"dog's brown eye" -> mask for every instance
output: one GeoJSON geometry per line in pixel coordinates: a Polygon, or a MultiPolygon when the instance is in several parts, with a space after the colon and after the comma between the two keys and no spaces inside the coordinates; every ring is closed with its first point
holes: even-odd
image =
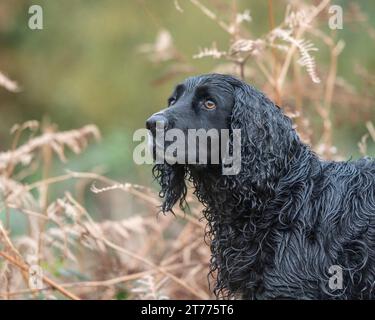
{"type": "Polygon", "coordinates": [[[206,100],[204,104],[204,106],[208,109],[212,109],[216,108],[216,104],[211,100],[206,100]]]}

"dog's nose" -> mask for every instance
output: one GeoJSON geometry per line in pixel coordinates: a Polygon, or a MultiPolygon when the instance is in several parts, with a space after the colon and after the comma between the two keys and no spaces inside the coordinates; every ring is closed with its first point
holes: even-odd
{"type": "Polygon", "coordinates": [[[158,114],[154,115],[152,115],[146,122],[146,128],[152,132],[154,134],[156,133],[156,129],[160,129],[165,130],[168,128],[168,122],[167,118],[162,115],[158,114]]]}

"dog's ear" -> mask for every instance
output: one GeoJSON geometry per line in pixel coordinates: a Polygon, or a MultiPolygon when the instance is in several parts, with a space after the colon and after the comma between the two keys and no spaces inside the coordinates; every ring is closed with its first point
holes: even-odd
{"type": "Polygon", "coordinates": [[[256,90],[252,88],[248,85],[241,82],[235,86],[234,91],[234,103],[231,120],[231,129],[240,129],[242,137],[243,145],[247,145],[254,142],[254,138],[258,135],[260,135],[256,132],[262,132],[262,130],[264,119],[262,119],[260,110],[261,106],[260,96],[256,90]]]}
{"type": "Polygon", "coordinates": [[[242,162],[247,165],[241,165],[243,169],[248,171],[246,175],[250,175],[259,184],[266,179],[276,176],[281,173],[277,171],[285,167],[284,161],[288,158],[288,154],[293,144],[298,142],[298,137],[292,127],[290,119],[285,116],[280,108],[276,107],[275,104],[262,93],[253,87],[243,82],[239,81],[234,85],[234,105],[231,120],[231,129],[241,129],[241,148],[242,162]]]}
{"type": "Polygon", "coordinates": [[[183,209],[186,203],[185,200],[187,192],[187,188],[185,180],[186,176],[186,171],[185,166],[181,165],[157,164],[153,168],[153,175],[155,179],[159,184],[161,188],[159,195],[163,200],[161,207],[161,211],[164,213],[170,211],[173,213],[173,209],[172,209],[176,202],[179,202],[180,209],[183,209]]]}

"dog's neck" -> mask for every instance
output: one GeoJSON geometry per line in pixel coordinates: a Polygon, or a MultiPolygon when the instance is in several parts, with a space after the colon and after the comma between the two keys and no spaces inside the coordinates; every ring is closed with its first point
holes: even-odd
{"type": "MultiPolygon", "coordinates": [[[[267,237],[278,223],[279,217],[275,214],[284,204],[286,197],[285,192],[291,192],[290,184],[301,183],[313,175],[317,170],[319,160],[307,146],[300,142],[293,145],[290,152],[269,163],[262,163],[256,162],[257,156],[251,163],[245,160],[241,172],[234,176],[223,176],[219,166],[197,167],[190,168],[190,175],[195,187],[195,193],[198,198],[205,206],[204,215],[208,222],[212,253],[211,266],[211,272],[217,272],[216,294],[221,294],[225,295],[229,292],[244,292],[248,289],[243,288],[246,282],[249,286],[249,273],[253,273],[254,288],[257,288],[257,283],[261,277],[267,259],[272,259],[273,253],[271,242],[267,237]],[[245,261],[236,259],[238,256],[247,257],[245,261]],[[268,246],[263,245],[261,251],[258,246],[262,243],[268,243],[268,246]],[[291,176],[295,181],[289,181],[291,176]],[[296,174],[297,169],[300,174],[296,174]]],[[[249,294],[256,294],[255,291],[249,294]]]]}
{"type": "MultiPolygon", "coordinates": [[[[296,172],[302,164],[306,164],[306,158],[311,163],[311,167],[315,167],[315,164],[319,164],[319,159],[310,149],[310,148],[298,139],[292,143],[288,153],[284,154],[274,148],[275,155],[272,157],[266,154],[267,160],[263,155],[251,156],[258,150],[243,150],[242,153],[248,155],[246,159],[242,159],[242,164],[241,171],[236,175],[224,175],[220,165],[194,166],[189,166],[189,172],[196,190],[196,194],[201,202],[210,207],[225,208],[227,204],[234,208],[250,208],[247,206],[243,206],[243,201],[251,201],[254,203],[250,207],[261,211],[265,203],[272,200],[277,196],[279,182],[286,179],[292,172],[294,177],[296,172]]],[[[306,168],[305,173],[301,172],[300,179],[305,179],[304,175],[309,175],[308,168],[306,168]]]]}

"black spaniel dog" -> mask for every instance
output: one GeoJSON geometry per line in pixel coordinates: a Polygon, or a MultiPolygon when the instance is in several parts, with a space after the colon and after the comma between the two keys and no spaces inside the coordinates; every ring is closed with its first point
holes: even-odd
{"type": "MultiPolygon", "coordinates": [[[[169,107],[149,118],[146,125],[155,137],[155,126],[159,121],[164,129],[178,128],[185,132],[189,129],[239,129],[241,133],[241,170],[235,175],[224,175],[222,163],[192,164],[181,162],[155,164],[153,173],[161,187],[162,212],[170,212],[177,201],[184,208],[188,180],[194,187],[196,196],[205,207],[204,215],[207,220],[212,254],[209,273],[216,277],[214,292],[218,297],[252,299],[375,299],[375,160],[370,158],[347,162],[323,161],[306,145],[300,140],[289,119],[281,109],[255,88],[231,76],[216,73],[189,78],[177,86],[169,101],[169,107]]],[[[232,144],[233,135],[229,136],[228,146],[232,144]]]]}

